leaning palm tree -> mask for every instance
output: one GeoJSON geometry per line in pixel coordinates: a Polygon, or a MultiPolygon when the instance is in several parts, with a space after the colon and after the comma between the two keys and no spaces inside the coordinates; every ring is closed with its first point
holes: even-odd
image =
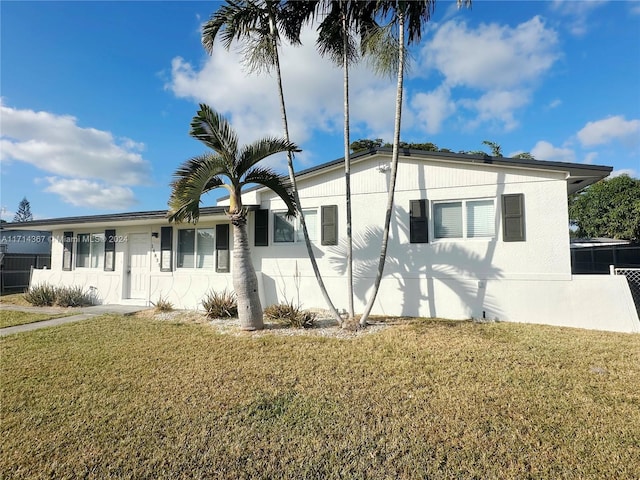
{"type": "MultiPolygon", "coordinates": [[[[279,58],[280,30],[291,44],[300,45],[300,30],[308,19],[313,16],[317,2],[298,2],[292,6],[287,6],[278,0],[227,0],[226,4],[219,8],[202,27],[202,43],[208,54],[212,53],[216,37],[220,35],[224,47],[228,50],[235,40],[244,42],[243,52],[245,64],[251,71],[274,70],[276,74],[284,136],[286,141],[290,140],[279,58]]],[[[307,251],[315,276],[322,294],[335,319],[341,324],[343,320],[330,298],[322,278],[309,237],[307,227],[299,197],[293,162],[293,152],[288,152],[287,159],[289,179],[293,188],[293,194],[298,209],[300,222],[307,251]]]]}
{"type": "Polygon", "coordinates": [[[184,221],[197,222],[199,218],[199,205],[203,194],[220,187],[225,188],[229,194],[229,207],[227,214],[233,227],[234,248],[233,283],[238,303],[238,314],[243,330],[254,330],[263,328],[263,312],[258,293],[258,283],[250,252],[247,229],[247,212],[242,203],[242,187],[248,184],[257,184],[271,189],[285,202],[289,215],[295,215],[297,211],[289,183],[270,169],[256,165],[262,160],[276,153],[299,151],[296,145],[284,139],[267,137],[239,148],[237,135],[225,118],[205,104],[201,104],[191,123],[190,135],[214,151],[186,160],[175,172],[169,204],[169,221],[180,222],[184,221]]]}
{"type": "MultiPolygon", "coordinates": [[[[397,82],[393,145],[389,188],[382,242],[375,282],[372,294],[368,301],[360,321],[360,326],[365,326],[376,299],[384,271],[391,219],[393,211],[395,188],[399,159],[400,137],[404,76],[406,55],[405,34],[406,32],[408,45],[419,42],[421,38],[423,25],[428,21],[435,7],[435,0],[380,0],[376,5],[377,14],[382,18],[390,18],[387,29],[378,29],[383,34],[382,43],[389,45],[388,38],[396,37],[397,58],[380,55],[371,57],[376,63],[375,68],[382,72],[390,72],[394,66],[397,73],[397,82]]],[[[458,6],[467,6],[471,5],[471,0],[457,0],[458,6]]],[[[389,50],[378,47],[379,51],[389,50]]]]}

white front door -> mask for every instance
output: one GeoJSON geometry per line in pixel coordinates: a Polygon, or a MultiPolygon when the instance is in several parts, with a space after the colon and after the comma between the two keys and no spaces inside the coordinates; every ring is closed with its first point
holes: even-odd
{"type": "Polygon", "coordinates": [[[129,293],[128,298],[135,299],[147,299],[147,288],[149,276],[149,260],[151,240],[150,234],[146,233],[128,234],[128,245],[129,251],[127,272],[129,293]]]}

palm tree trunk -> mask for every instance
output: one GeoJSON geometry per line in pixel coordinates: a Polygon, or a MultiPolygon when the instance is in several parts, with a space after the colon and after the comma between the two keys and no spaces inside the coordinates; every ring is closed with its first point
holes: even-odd
{"type": "Polygon", "coordinates": [[[398,27],[399,31],[398,40],[398,52],[399,56],[398,61],[396,105],[395,115],[394,136],[390,180],[382,244],[379,260],[378,268],[374,285],[374,289],[360,320],[360,326],[365,326],[376,299],[383,274],[386,259],[391,218],[393,213],[394,197],[399,159],[399,148],[402,106],[403,90],[404,56],[404,13],[398,13],[398,27]]]}
{"type": "MultiPolygon", "coordinates": [[[[293,188],[294,197],[297,204],[300,216],[300,221],[307,251],[315,276],[322,294],[328,307],[339,325],[342,325],[343,320],[330,298],[318,267],[309,237],[305,219],[302,211],[302,207],[299,196],[293,163],[292,152],[287,152],[287,161],[289,177],[293,188]]],[[[270,13],[270,26],[274,50],[274,56],[276,72],[280,101],[281,113],[285,139],[290,142],[289,137],[288,125],[279,59],[279,57],[275,35],[275,20],[270,13]]]]}
{"type": "MultiPolygon", "coordinates": [[[[352,222],[351,187],[350,178],[350,126],[349,97],[349,68],[347,50],[348,46],[347,31],[347,22],[346,11],[343,10],[343,15],[342,19],[343,27],[343,63],[344,85],[344,147],[345,179],[346,219],[347,241],[347,251],[346,260],[347,264],[348,312],[348,319],[353,321],[354,315],[353,273],[353,255],[352,222]]],[[[346,8],[343,4],[343,9],[346,8]]]]}
{"type": "Polygon", "coordinates": [[[242,329],[251,331],[263,329],[263,312],[259,295],[257,276],[254,267],[251,256],[247,231],[246,212],[241,211],[237,213],[228,215],[233,226],[234,248],[234,263],[232,271],[233,287],[237,297],[238,309],[238,315],[242,329]]]}

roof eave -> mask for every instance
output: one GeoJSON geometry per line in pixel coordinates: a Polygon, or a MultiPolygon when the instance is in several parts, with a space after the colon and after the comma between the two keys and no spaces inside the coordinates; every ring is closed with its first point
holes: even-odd
{"type": "MultiPolygon", "coordinates": [[[[64,217],[48,219],[36,220],[28,222],[14,222],[2,224],[2,228],[10,229],[35,230],[60,230],[66,228],[77,228],[81,226],[85,228],[89,228],[107,226],[116,226],[153,225],[163,224],[170,225],[167,215],[167,210],[122,213],[71,217],[64,217]]],[[[220,206],[206,207],[200,209],[200,222],[207,219],[213,219],[217,217],[226,218],[226,211],[228,207],[220,206]]],[[[244,205],[250,211],[256,210],[260,207],[256,205],[244,205]]]]}

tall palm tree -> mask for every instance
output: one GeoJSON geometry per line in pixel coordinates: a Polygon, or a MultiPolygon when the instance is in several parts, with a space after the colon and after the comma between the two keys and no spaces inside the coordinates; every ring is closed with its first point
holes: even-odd
{"type": "Polygon", "coordinates": [[[357,17],[357,2],[341,0],[326,1],[324,6],[326,14],[324,19],[318,28],[317,48],[322,56],[328,55],[334,63],[342,67],[343,73],[344,123],[344,157],[345,179],[346,225],[346,265],[348,308],[348,319],[352,322],[354,315],[353,265],[352,210],[351,206],[350,155],[350,123],[349,100],[349,65],[358,59],[357,51],[351,27],[357,17]],[[350,17],[349,13],[356,13],[350,17]]]}
{"type": "MultiPolygon", "coordinates": [[[[280,29],[289,42],[295,45],[300,44],[300,31],[306,20],[312,16],[316,7],[315,2],[295,2],[299,5],[285,6],[280,0],[227,0],[226,4],[216,11],[202,27],[202,43],[208,54],[212,53],[216,37],[220,35],[224,47],[228,49],[235,40],[246,42],[243,51],[246,65],[252,70],[257,71],[264,70],[268,71],[275,70],[280,101],[281,114],[285,140],[290,141],[279,57],[280,29]]],[[[322,278],[309,237],[307,227],[299,197],[293,162],[293,152],[287,152],[287,160],[289,179],[293,187],[293,194],[300,216],[300,221],[307,251],[317,282],[327,305],[338,323],[342,324],[342,319],[330,298],[322,278]]]]}
{"type": "MultiPolygon", "coordinates": [[[[380,31],[395,34],[396,38],[397,59],[390,62],[380,63],[380,60],[385,60],[386,56],[379,56],[373,57],[380,71],[388,71],[388,66],[396,64],[397,82],[393,145],[389,188],[381,249],[373,292],[368,301],[360,321],[360,326],[365,326],[376,299],[383,274],[386,259],[391,218],[393,211],[395,188],[399,159],[400,136],[405,63],[406,57],[406,46],[420,41],[422,34],[422,26],[428,22],[435,7],[435,0],[382,0],[376,3],[377,14],[383,19],[390,19],[387,28],[380,31]],[[407,45],[405,45],[405,32],[407,40],[407,45]]],[[[457,0],[458,6],[471,5],[471,0],[457,0]]],[[[390,37],[386,35],[385,40],[390,37]]]]}
{"type": "Polygon", "coordinates": [[[186,160],[175,172],[169,204],[169,221],[181,222],[185,221],[197,223],[199,216],[199,205],[203,194],[220,187],[228,190],[230,202],[227,214],[233,227],[234,251],[234,260],[232,272],[234,290],[237,296],[239,317],[243,330],[254,330],[263,328],[263,312],[258,293],[258,283],[250,252],[247,230],[247,212],[242,203],[242,187],[248,184],[257,184],[269,188],[284,201],[288,209],[288,215],[296,215],[297,207],[289,184],[269,168],[257,166],[260,161],[276,153],[299,151],[296,145],[285,139],[267,137],[239,148],[237,135],[225,118],[205,104],[201,104],[191,123],[190,135],[214,151],[186,160]]]}

